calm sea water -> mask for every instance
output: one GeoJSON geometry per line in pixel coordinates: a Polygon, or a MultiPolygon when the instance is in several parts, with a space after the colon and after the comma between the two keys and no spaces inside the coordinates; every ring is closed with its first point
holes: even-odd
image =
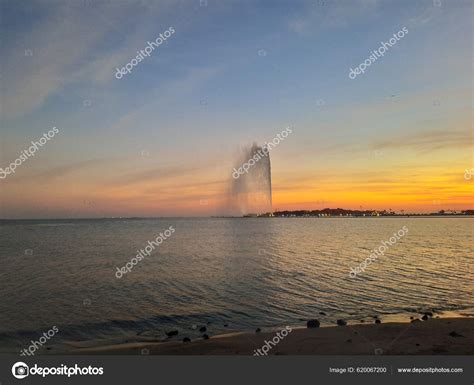
{"type": "MultiPolygon", "coordinates": [[[[157,219],[1,221],[0,242],[0,351],[18,352],[55,325],[60,331],[46,345],[54,352],[75,347],[125,342],[161,340],[169,330],[179,329],[179,339],[187,336],[194,338],[201,334],[192,327],[206,325],[210,335],[286,325],[304,326],[307,319],[317,318],[324,324],[333,324],[338,317],[351,321],[367,320],[377,313],[383,320],[408,317],[424,310],[473,314],[473,240],[474,218],[322,218],[188,219],[157,219]],[[120,280],[115,277],[116,266],[122,266],[150,241],[170,226],[176,229],[175,233],[120,280]],[[355,279],[349,278],[348,272],[403,226],[407,226],[410,231],[355,279]]],[[[43,347],[35,354],[48,353],[43,347]]]]}

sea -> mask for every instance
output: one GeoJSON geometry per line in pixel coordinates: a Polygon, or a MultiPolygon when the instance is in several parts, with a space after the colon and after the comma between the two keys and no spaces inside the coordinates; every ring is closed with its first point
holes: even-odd
{"type": "Polygon", "coordinates": [[[162,341],[201,338],[203,326],[209,336],[240,332],[278,329],[286,326],[305,327],[308,319],[318,319],[322,326],[334,325],[339,318],[349,323],[374,322],[374,315],[384,322],[409,321],[428,311],[439,317],[456,316],[472,317],[474,306],[474,217],[442,217],[344,218],[196,218],[0,220],[0,353],[19,353],[54,327],[58,330],[35,354],[65,353],[82,348],[136,342],[162,341]],[[133,267],[119,278],[116,272],[171,226],[175,230],[147,256],[133,260],[133,267]],[[372,254],[376,248],[379,255],[354,277],[349,272],[372,254]],[[405,227],[407,232],[381,252],[380,246],[405,227]],[[179,335],[169,338],[166,334],[176,329],[179,335]]]}

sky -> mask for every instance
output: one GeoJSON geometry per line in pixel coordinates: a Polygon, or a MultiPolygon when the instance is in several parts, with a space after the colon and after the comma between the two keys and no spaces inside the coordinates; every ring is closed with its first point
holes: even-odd
{"type": "Polygon", "coordinates": [[[0,218],[49,218],[157,216],[205,216],[225,214],[234,161],[243,147],[254,143],[263,144],[290,126],[292,133],[271,151],[273,210],[337,208],[403,210],[413,212],[473,209],[473,179],[465,179],[465,170],[473,169],[472,92],[472,1],[418,1],[351,0],[205,1],[98,0],[32,1],[0,0],[0,169],[5,170],[20,154],[55,126],[59,132],[0,181],[0,218]],[[176,32],[120,79],[115,77],[118,68],[122,68],[152,41],[171,27],[176,32]],[[403,27],[409,32],[353,80],[348,74],[403,27]]]}

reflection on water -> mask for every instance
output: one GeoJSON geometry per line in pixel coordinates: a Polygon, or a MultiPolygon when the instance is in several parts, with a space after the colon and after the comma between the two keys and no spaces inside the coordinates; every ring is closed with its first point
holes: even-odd
{"type": "Polygon", "coordinates": [[[210,334],[284,325],[304,325],[303,320],[315,317],[328,324],[339,318],[356,321],[377,314],[388,320],[411,315],[417,311],[432,309],[460,313],[471,313],[473,306],[472,266],[474,257],[472,240],[473,218],[301,218],[169,219],[38,221],[1,221],[0,256],[2,268],[0,272],[0,345],[3,350],[20,350],[54,325],[60,329],[54,343],[134,341],[161,338],[166,330],[177,329],[191,337],[200,335],[191,325],[206,325],[210,334]],[[176,229],[175,233],[120,280],[115,277],[116,266],[122,266],[150,241],[171,225],[176,229]],[[403,226],[408,226],[409,233],[390,248],[355,279],[349,278],[350,267],[357,265],[369,255],[371,251],[403,226]]]}

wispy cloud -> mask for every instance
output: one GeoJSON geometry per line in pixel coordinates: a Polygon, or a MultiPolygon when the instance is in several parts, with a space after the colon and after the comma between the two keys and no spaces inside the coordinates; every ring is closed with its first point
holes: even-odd
{"type": "Polygon", "coordinates": [[[188,70],[180,78],[170,81],[162,87],[158,89],[156,95],[149,97],[148,102],[124,114],[115,122],[111,128],[115,132],[122,130],[128,130],[135,125],[142,119],[150,114],[154,114],[158,106],[163,102],[167,102],[189,94],[208,80],[221,71],[221,67],[210,67],[208,68],[192,68],[188,70]]]}
{"type": "MultiPolygon", "coordinates": [[[[22,173],[21,175],[15,175],[14,177],[5,179],[2,184],[5,188],[11,185],[32,184],[30,183],[47,185],[61,179],[74,178],[78,172],[84,172],[93,170],[119,163],[124,158],[110,158],[108,159],[89,159],[71,163],[70,164],[49,168],[45,170],[38,168],[28,169],[24,170],[20,169],[22,173]]],[[[34,164],[30,162],[24,166],[33,165],[34,164]]]]}
{"type": "Polygon", "coordinates": [[[473,146],[472,137],[472,132],[468,129],[464,130],[452,130],[448,131],[442,130],[427,130],[422,132],[418,132],[413,134],[405,135],[386,140],[382,140],[374,143],[374,148],[380,149],[389,148],[408,148],[423,152],[451,148],[468,148],[473,146]]]}
{"type": "Polygon", "coordinates": [[[343,27],[348,25],[360,17],[366,17],[375,12],[380,1],[378,0],[354,0],[349,2],[344,0],[316,0],[310,2],[303,13],[299,16],[289,21],[288,28],[292,31],[302,35],[308,35],[314,33],[320,26],[329,27],[343,27]]]}
{"type": "MultiPolygon", "coordinates": [[[[130,6],[115,6],[110,2],[85,3],[81,1],[77,3],[56,3],[44,6],[45,17],[17,36],[2,48],[2,100],[3,110],[6,117],[14,117],[26,114],[41,107],[49,97],[56,94],[72,83],[93,86],[97,84],[101,85],[114,80],[114,69],[136,55],[136,50],[145,44],[144,36],[154,37],[158,31],[152,30],[153,24],[141,23],[130,33],[125,27],[130,6]]],[[[160,12],[164,9],[153,8],[153,12],[160,12]]]]}

